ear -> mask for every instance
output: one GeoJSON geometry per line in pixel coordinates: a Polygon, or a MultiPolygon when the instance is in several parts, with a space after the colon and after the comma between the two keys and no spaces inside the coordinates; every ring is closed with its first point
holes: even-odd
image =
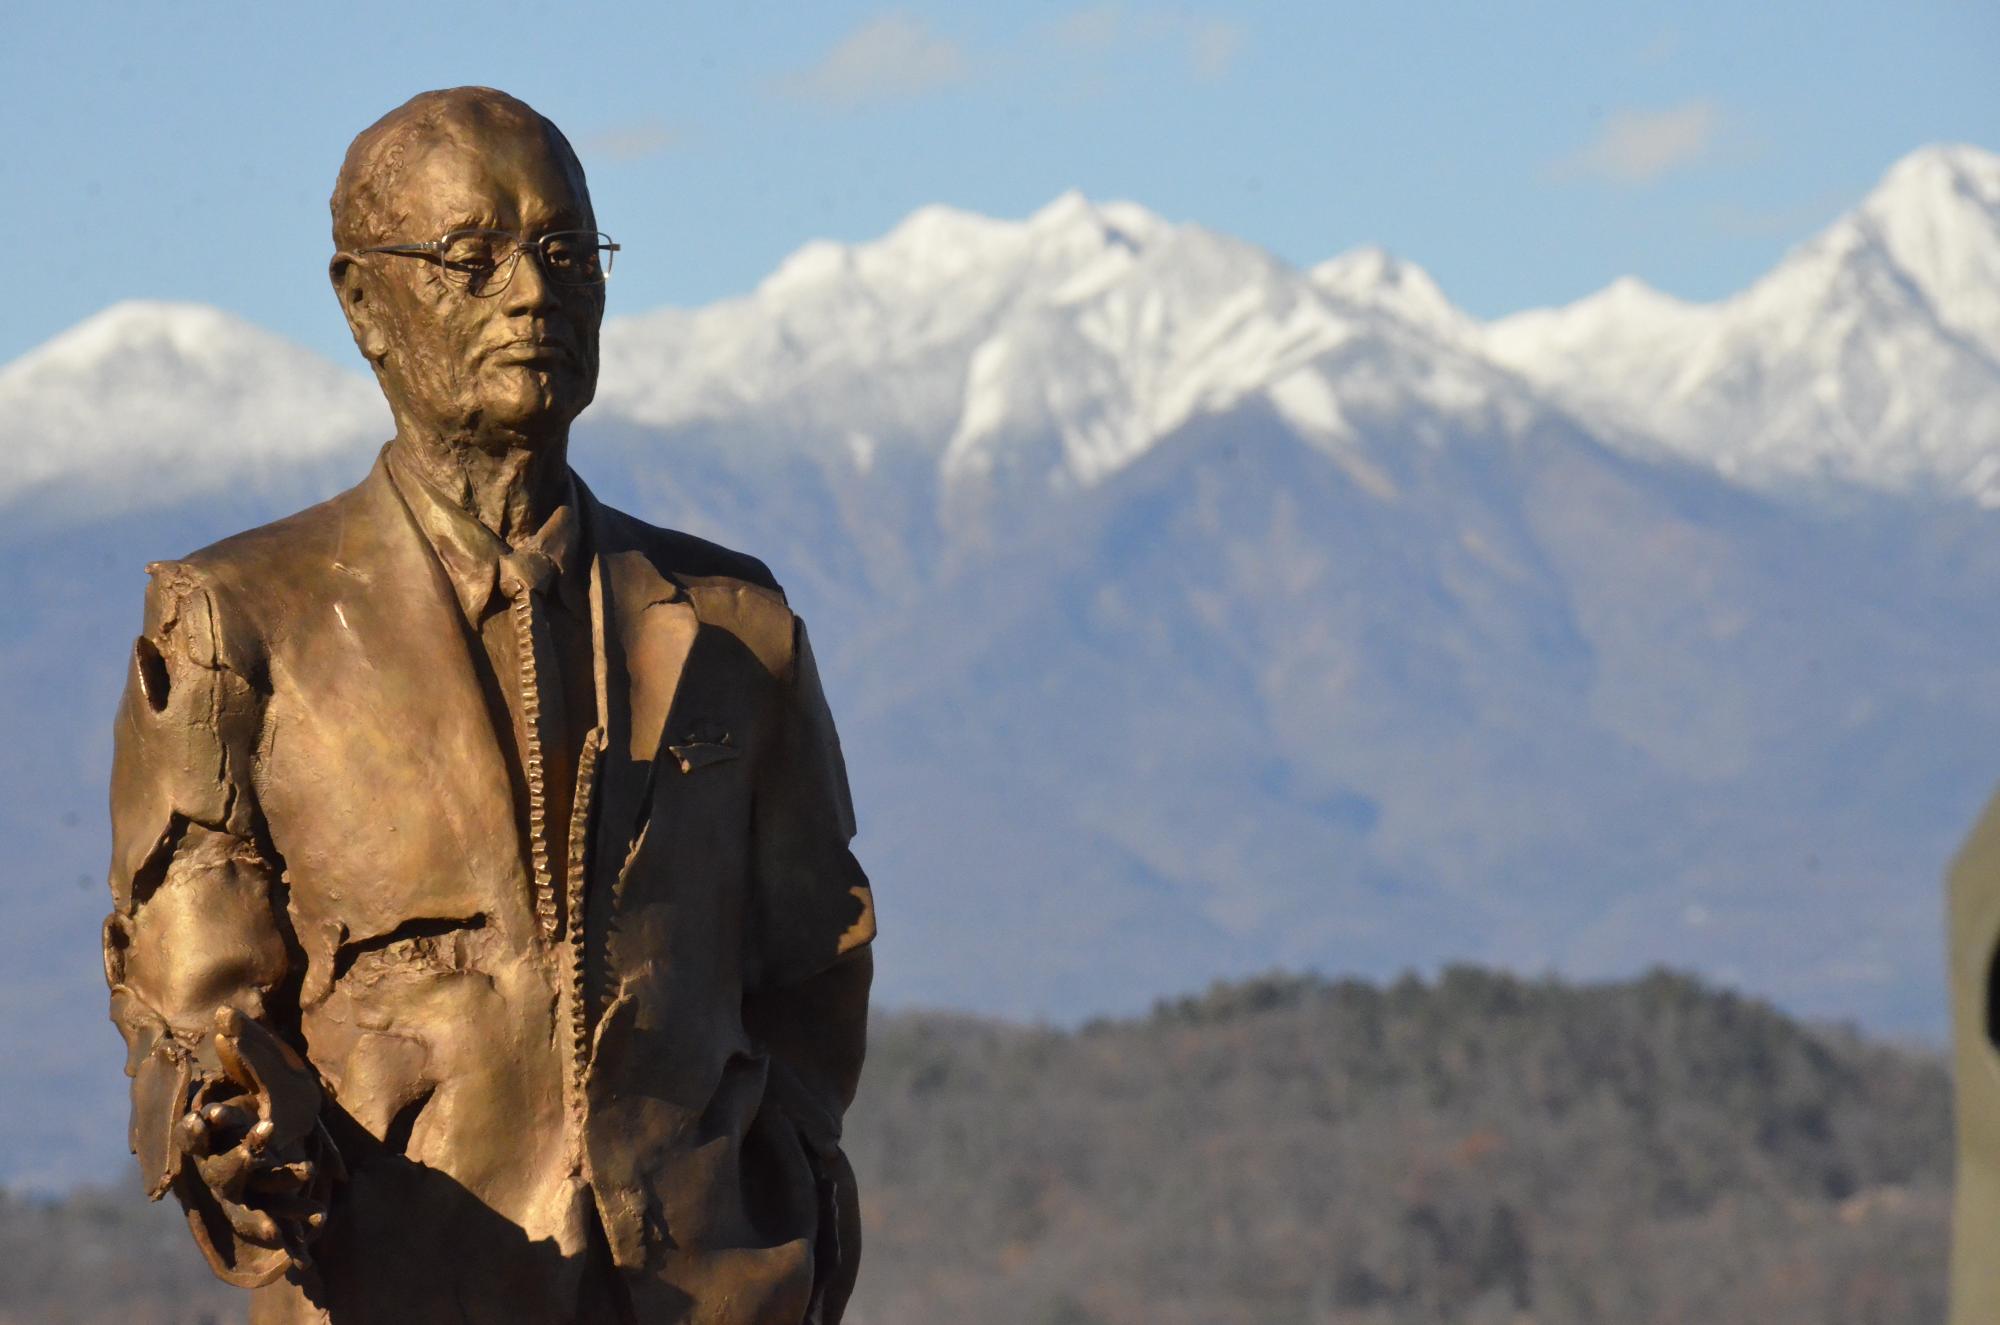
{"type": "Polygon", "coordinates": [[[361,264],[353,254],[343,251],[335,254],[329,264],[329,276],[357,347],[371,365],[380,364],[387,354],[388,342],[387,330],[382,324],[378,294],[365,264],[361,264]]]}

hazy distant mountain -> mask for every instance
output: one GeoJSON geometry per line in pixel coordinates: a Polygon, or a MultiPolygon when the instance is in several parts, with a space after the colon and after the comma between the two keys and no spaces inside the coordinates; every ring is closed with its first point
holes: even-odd
{"type": "MultiPolygon", "coordinates": [[[[1762,1004],[1662,972],[1620,984],[1580,986],[1458,967],[1426,985],[1266,977],[1160,1003],[1149,1015],[1064,1031],[939,1012],[878,1015],[870,1029],[870,1062],[845,1133],[867,1226],[861,1278],[847,1317],[858,1325],[931,1325],[943,1301],[963,1325],[1264,1325],[1285,1321],[1332,1325],[1589,1325],[1705,1321],[1832,1325],[1942,1320],[1951,1162],[1950,1079],[1942,1057],[1800,1024],[1762,1004]]],[[[172,1199],[149,1208],[125,1174],[115,1190],[80,1192],[58,1203],[0,1197],[0,1322],[141,1325],[242,1318],[242,1295],[209,1276],[172,1199]]]]}
{"type": "Polygon", "coordinates": [[[1631,436],[1643,450],[1660,447],[1764,488],[1787,491],[1831,484],[1854,484],[1900,492],[1965,495],[1991,506],[2000,498],[2000,157],[1971,147],[1935,147],[1915,153],[1898,164],[1860,207],[1799,248],[1750,289],[1713,305],[1689,306],[1628,279],[1570,307],[1517,314],[1492,326],[1486,343],[1493,354],[1615,434],[1631,436]]]}
{"type": "Polygon", "coordinates": [[[0,508],[36,510],[55,504],[65,518],[80,522],[205,495],[223,486],[245,484],[294,490],[303,474],[330,478],[329,460],[344,459],[361,439],[385,432],[389,413],[372,384],[308,351],[222,311],[204,306],[135,301],[117,304],[0,369],[0,416],[14,445],[0,483],[0,508]]]}
{"type": "MultiPolygon", "coordinates": [[[[1373,973],[1459,958],[1604,976],[1660,960],[1695,967],[1808,1012],[1930,1034],[1940,1029],[1938,870],[2000,768],[2000,466],[2000,157],[1958,147],[1914,154],[1859,208],[1734,299],[1694,307],[1624,282],[1580,305],[1480,325],[1413,265],[1368,249],[1301,271],[1229,236],[1069,194],[1019,223],[928,207],[872,244],[809,244],[745,298],[611,321],[600,397],[578,435],[576,466],[607,499],[766,556],[812,622],[847,746],[883,916],[884,998],[1058,1017],[1137,1006],[1161,991],[1277,963],[1373,973]]],[[[0,1056],[0,1092],[50,1101],[0,1142],[0,1179],[61,1178],[117,1151],[117,1050],[101,1015],[96,962],[108,725],[148,558],[176,554],[359,478],[388,425],[369,382],[212,310],[151,304],[115,308],[0,371],[0,415],[30,480],[0,491],[0,542],[24,598],[0,632],[0,718],[27,752],[0,787],[14,859],[0,934],[0,990],[35,1049],[0,1056]]]]}

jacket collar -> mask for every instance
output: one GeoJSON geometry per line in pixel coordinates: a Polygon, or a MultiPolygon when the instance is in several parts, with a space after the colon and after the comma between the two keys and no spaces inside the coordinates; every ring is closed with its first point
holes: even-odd
{"type": "Polygon", "coordinates": [[[494,606],[500,561],[511,552],[527,550],[539,553],[554,563],[556,592],[579,618],[589,619],[588,582],[580,567],[584,561],[575,476],[566,474],[566,497],[538,531],[510,546],[431,481],[392,442],[384,448],[383,458],[389,477],[443,567],[468,621],[476,628],[494,606]]]}
{"type": "MultiPolygon", "coordinates": [[[[467,825],[468,850],[504,855],[524,897],[528,864],[515,820],[505,757],[472,661],[477,643],[457,626],[458,588],[417,512],[392,479],[386,453],[355,492],[362,518],[348,528],[347,558],[372,590],[347,610],[377,671],[431,681],[422,690],[396,689],[393,714],[380,714],[383,731],[429,732],[417,757],[433,764],[440,814],[467,825]]],[[[633,842],[646,821],[661,743],[701,625],[686,583],[665,564],[648,527],[600,501],[572,474],[578,552],[575,579],[587,579],[601,747],[593,845],[593,887],[614,891],[633,842]]]]}

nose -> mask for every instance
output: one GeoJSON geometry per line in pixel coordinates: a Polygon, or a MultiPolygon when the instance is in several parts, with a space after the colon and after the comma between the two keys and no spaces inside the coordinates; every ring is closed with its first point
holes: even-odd
{"type": "Polygon", "coordinates": [[[501,296],[509,313],[529,313],[554,307],[560,300],[554,283],[548,277],[542,266],[538,249],[529,243],[518,253],[512,277],[501,296]]]}

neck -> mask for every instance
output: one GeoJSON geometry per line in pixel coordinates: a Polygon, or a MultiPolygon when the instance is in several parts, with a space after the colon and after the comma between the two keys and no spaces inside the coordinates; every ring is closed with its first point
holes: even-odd
{"type": "Polygon", "coordinates": [[[568,496],[566,431],[534,442],[488,447],[411,426],[402,420],[392,443],[434,486],[509,544],[539,529],[568,496]]]}

